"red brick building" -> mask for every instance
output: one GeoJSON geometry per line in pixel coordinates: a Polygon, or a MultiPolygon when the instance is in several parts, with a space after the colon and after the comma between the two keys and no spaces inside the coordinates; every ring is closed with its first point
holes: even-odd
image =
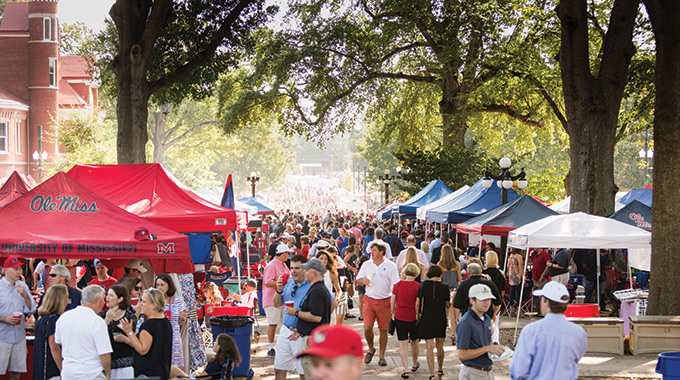
{"type": "Polygon", "coordinates": [[[41,145],[49,160],[60,152],[48,137],[57,135],[57,120],[67,119],[74,112],[91,112],[97,109],[97,89],[88,60],[81,56],[60,56],[59,45],[58,0],[28,0],[28,2],[10,2],[6,4],[0,27],[0,99],[0,183],[14,171],[37,178],[37,163],[32,156],[34,152],[38,152],[41,145]],[[39,137],[41,129],[43,138],[39,137]]]}

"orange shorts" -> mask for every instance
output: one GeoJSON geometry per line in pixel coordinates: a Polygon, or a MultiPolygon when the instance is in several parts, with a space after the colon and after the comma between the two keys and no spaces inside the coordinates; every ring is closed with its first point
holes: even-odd
{"type": "Polygon", "coordinates": [[[364,296],[364,307],[363,311],[364,321],[364,328],[372,328],[377,318],[379,330],[388,330],[389,324],[391,317],[391,307],[390,298],[379,300],[364,296]]]}

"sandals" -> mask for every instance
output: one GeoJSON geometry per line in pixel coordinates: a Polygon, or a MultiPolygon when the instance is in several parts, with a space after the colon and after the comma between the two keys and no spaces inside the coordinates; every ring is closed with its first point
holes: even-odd
{"type": "Polygon", "coordinates": [[[420,363],[418,362],[416,362],[416,366],[415,364],[411,369],[411,372],[416,372],[420,367],[420,363]]]}
{"type": "Polygon", "coordinates": [[[432,376],[429,376],[429,380],[436,380],[436,377],[434,375],[430,375],[432,376]]]}
{"type": "Polygon", "coordinates": [[[403,372],[401,375],[402,378],[407,379],[410,377],[409,373],[407,372],[403,372]]]}
{"type": "Polygon", "coordinates": [[[440,369],[439,371],[438,369],[437,376],[440,378],[444,376],[444,374],[443,370],[440,369]]]}

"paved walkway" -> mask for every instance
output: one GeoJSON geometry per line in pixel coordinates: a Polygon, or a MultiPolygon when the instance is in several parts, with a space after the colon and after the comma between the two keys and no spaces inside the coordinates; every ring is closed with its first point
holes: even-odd
{"type": "MultiPolygon", "coordinates": [[[[640,355],[636,356],[628,355],[621,356],[597,355],[592,354],[583,358],[579,364],[580,379],[633,379],[637,380],[646,379],[661,379],[662,375],[654,373],[658,355],[640,355]]],[[[401,379],[402,366],[398,351],[398,344],[396,337],[390,336],[386,353],[387,367],[378,366],[378,355],[375,356],[371,364],[365,365],[363,379],[401,379]]],[[[255,351],[251,358],[251,365],[256,375],[256,379],[267,380],[274,380],[273,359],[266,356],[267,347],[266,338],[266,320],[260,316],[260,327],[255,329],[262,333],[259,342],[252,347],[255,351]]],[[[445,345],[444,375],[443,380],[457,380],[461,364],[456,355],[456,349],[448,339],[445,345]]],[[[414,374],[409,377],[416,380],[427,380],[429,376],[425,356],[425,343],[420,344],[420,358],[421,368],[414,374]]],[[[509,379],[509,371],[508,367],[511,359],[495,363],[493,372],[497,380],[504,380],[509,379]]],[[[502,342],[504,336],[509,336],[512,341],[515,322],[514,318],[502,317],[501,326],[502,342]]],[[[355,318],[344,321],[346,324],[353,327],[363,335],[362,322],[355,318]]],[[[522,318],[519,326],[523,326],[529,323],[529,318],[522,318]]],[[[288,379],[300,379],[297,375],[288,374],[288,379]]],[[[354,315],[359,313],[354,309],[354,315]]]]}

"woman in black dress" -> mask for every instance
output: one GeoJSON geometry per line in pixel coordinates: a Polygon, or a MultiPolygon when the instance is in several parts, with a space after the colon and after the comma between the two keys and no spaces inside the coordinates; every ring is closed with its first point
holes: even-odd
{"type": "Polygon", "coordinates": [[[133,324],[125,318],[121,319],[120,326],[126,335],[118,335],[114,337],[116,342],[129,344],[135,351],[134,358],[134,368],[135,376],[143,375],[149,377],[158,377],[162,380],[168,380],[170,375],[172,342],[172,328],[170,322],[165,316],[165,296],[158,289],[144,290],[141,302],[142,314],[146,317],[139,332],[136,336],[133,331],[133,324]]]}
{"type": "MultiPolygon", "coordinates": [[[[68,303],[68,291],[66,285],[54,285],[49,287],[43,298],[42,303],[38,311],[39,319],[36,325],[35,333],[33,363],[33,380],[58,380],[60,377],[60,371],[56,364],[53,354],[58,356],[60,352],[54,339],[56,323],[59,317],[64,311],[68,303]]],[[[61,357],[56,358],[61,362],[61,357]]]]}
{"type": "Polygon", "coordinates": [[[443,344],[446,336],[447,320],[447,311],[450,306],[450,294],[448,286],[441,282],[442,270],[438,265],[433,265],[428,268],[427,274],[428,280],[422,282],[418,292],[418,297],[416,303],[416,308],[420,315],[418,322],[418,330],[419,338],[425,340],[426,344],[426,356],[430,374],[430,380],[435,379],[434,368],[434,349],[436,345],[437,351],[438,375],[443,376],[444,349],[443,344]]]}

